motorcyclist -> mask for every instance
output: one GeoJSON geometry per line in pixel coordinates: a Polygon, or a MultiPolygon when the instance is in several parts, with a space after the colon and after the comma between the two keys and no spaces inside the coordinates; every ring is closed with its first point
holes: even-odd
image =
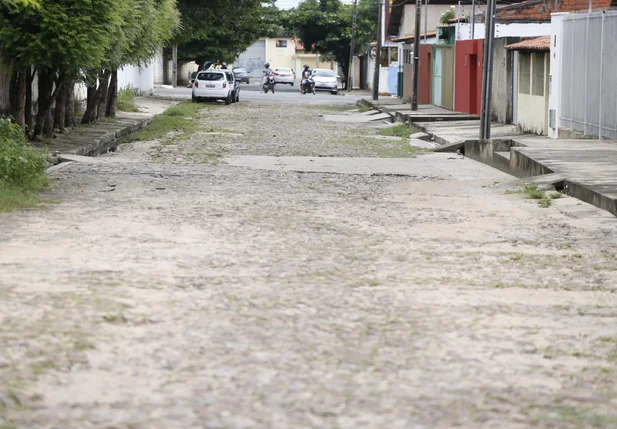
{"type": "Polygon", "coordinates": [[[306,80],[310,79],[312,73],[308,65],[305,64],[304,66],[304,70],[302,71],[301,78],[301,83],[300,87],[302,91],[302,89],[305,83],[309,84],[309,82],[306,82],[306,80]]]}
{"type": "Polygon", "coordinates": [[[228,68],[226,63],[224,61],[221,65],[221,69],[223,69],[227,70],[228,68]]]}
{"type": "Polygon", "coordinates": [[[264,70],[263,71],[264,76],[261,88],[263,91],[264,85],[268,83],[268,78],[272,73],[273,75],[273,71],[270,67],[270,65],[267,61],[264,66],[264,70]]]}

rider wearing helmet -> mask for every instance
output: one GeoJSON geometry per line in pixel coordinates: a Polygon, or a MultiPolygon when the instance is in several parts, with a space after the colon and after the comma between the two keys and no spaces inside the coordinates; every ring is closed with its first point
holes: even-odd
{"type": "Polygon", "coordinates": [[[272,74],[273,72],[271,68],[270,69],[270,65],[267,61],[264,66],[264,70],[263,71],[264,77],[262,83],[261,89],[263,90],[263,86],[267,83],[268,79],[268,76],[272,74]]]}
{"type": "Polygon", "coordinates": [[[303,85],[305,81],[311,77],[312,73],[309,67],[309,65],[305,64],[304,66],[304,70],[302,71],[301,78],[300,90],[302,91],[303,85]]]}
{"type": "Polygon", "coordinates": [[[227,65],[224,61],[221,65],[221,69],[226,69],[224,70],[228,69],[227,65]]]}

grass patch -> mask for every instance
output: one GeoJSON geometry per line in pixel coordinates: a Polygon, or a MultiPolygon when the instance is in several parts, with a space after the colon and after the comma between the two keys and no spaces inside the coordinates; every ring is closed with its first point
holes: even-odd
{"type": "Polygon", "coordinates": [[[531,184],[529,185],[525,185],[523,189],[519,190],[509,190],[505,191],[505,194],[523,194],[525,198],[530,199],[538,200],[538,206],[542,208],[547,208],[551,206],[553,200],[561,198],[564,194],[560,192],[552,192],[548,195],[546,191],[540,188],[535,184],[531,184]]]}
{"type": "Polygon", "coordinates": [[[41,201],[34,193],[25,191],[17,187],[4,184],[0,181],[0,212],[7,212],[34,207],[41,203],[41,201]]]}
{"type": "Polygon", "coordinates": [[[126,136],[121,139],[121,143],[128,143],[136,141],[141,141],[160,140],[164,143],[168,143],[179,140],[188,138],[194,133],[199,130],[199,124],[196,120],[202,117],[200,111],[204,110],[204,106],[196,103],[188,102],[184,102],[180,104],[169,108],[162,114],[155,116],[149,126],[135,133],[126,136]]]}
{"type": "Polygon", "coordinates": [[[138,112],[139,110],[136,104],[135,99],[135,90],[132,85],[128,85],[120,90],[118,94],[117,109],[121,111],[130,112],[138,112]]]}
{"type": "Polygon", "coordinates": [[[575,425],[574,427],[581,428],[594,428],[617,427],[617,415],[604,415],[598,414],[584,410],[580,410],[573,407],[565,407],[559,410],[559,418],[563,421],[575,425]]]}
{"type": "Polygon", "coordinates": [[[539,200],[545,198],[545,191],[540,189],[537,185],[526,185],[523,189],[523,191],[522,191],[526,198],[533,199],[537,199],[539,200]]]}
{"type": "Polygon", "coordinates": [[[400,124],[390,127],[379,130],[379,134],[383,136],[389,136],[405,138],[409,138],[410,135],[415,133],[417,131],[412,127],[410,127],[404,124],[400,124]]]}
{"type": "Polygon", "coordinates": [[[22,129],[8,119],[0,118],[0,211],[9,211],[36,206],[41,202],[35,194],[48,186],[48,180],[46,174],[46,169],[49,164],[49,156],[46,150],[33,147],[26,137],[22,129]]]}
{"type": "Polygon", "coordinates": [[[359,112],[364,113],[373,110],[372,107],[364,106],[366,105],[362,105],[358,107],[359,112]]]}

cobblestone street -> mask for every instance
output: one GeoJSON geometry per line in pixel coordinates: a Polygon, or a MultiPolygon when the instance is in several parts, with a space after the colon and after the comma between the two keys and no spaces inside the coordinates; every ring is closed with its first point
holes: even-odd
{"type": "Polygon", "coordinates": [[[46,208],[0,215],[0,429],[220,429],[617,428],[617,218],[570,197],[556,199],[548,209],[507,190],[514,178],[462,156],[410,149],[406,141],[376,137],[380,123],[326,122],[322,116],[346,114],[341,106],[261,103],[254,101],[226,106],[206,105],[201,130],[185,141],[131,143],[112,154],[71,164],[52,173],[46,208]]]}

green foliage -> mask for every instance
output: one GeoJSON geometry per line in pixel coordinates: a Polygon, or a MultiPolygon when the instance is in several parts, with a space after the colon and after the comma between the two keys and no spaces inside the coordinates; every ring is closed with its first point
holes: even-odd
{"type": "Polygon", "coordinates": [[[449,21],[455,18],[456,18],[456,13],[455,6],[452,6],[444,12],[441,16],[440,19],[440,23],[445,25],[449,24],[449,21]]]}
{"type": "Polygon", "coordinates": [[[385,136],[394,136],[404,138],[409,138],[411,134],[417,131],[404,124],[399,124],[392,127],[384,128],[379,131],[379,134],[385,136]]]}
{"type": "Polygon", "coordinates": [[[45,171],[48,164],[48,157],[45,151],[33,148],[27,140],[22,129],[7,119],[0,118],[0,211],[8,211],[35,206],[40,201],[31,194],[46,187],[48,183],[45,171]]]}
{"type": "Polygon", "coordinates": [[[16,9],[24,7],[30,7],[39,8],[40,6],[38,0],[0,0],[0,5],[16,9]]]}
{"type": "Polygon", "coordinates": [[[118,99],[117,106],[118,110],[128,112],[138,112],[139,110],[136,104],[135,99],[135,90],[131,85],[127,85],[126,87],[121,89],[118,94],[118,99]]]}
{"type": "Polygon", "coordinates": [[[273,31],[277,13],[271,2],[262,2],[262,0],[236,0],[232,2],[228,0],[178,0],[178,7],[182,16],[181,23],[182,31],[175,37],[178,44],[178,58],[182,61],[196,61],[199,65],[207,60],[233,62],[237,56],[260,37],[269,34],[273,31]]]}
{"type": "Polygon", "coordinates": [[[47,185],[47,179],[45,173],[46,168],[48,164],[48,156],[45,151],[34,148],[27,140],[22,129],[7,119],[0,118],[0,184],[7,186],[15,187],[27,192],[40,190],[47,185]]]}
{"type": "Polygon", "coordinates": [[[17,10],[0,5],[0,55],[23,66],[35,65],[39,70],[49,69],[67,72],[78,73],[81,69],[98,65],[104,60],[106,48],[109,44],[113,26],[118,18],[118,0],[93,0],[85,2],[81,0],[66,0],[61,2],[50,0],[39,0],[40,8],[24,8],[17,10]]]}
{"type": "MultiPolygon", "coordinates": [[[[284,14],[281,19],[283,26],[300,39],[306,49],[314,52],[318,52],[327,59],[336,59],[345,75],[348,69],[352,31],[352,20],[353,10],[352,6],[344,4],[339,0],[304,0],[300,5],[284,14]]],[[[378,7],[375,2],[367,0],[361,0],[358,5],[357,15],[356,54],[365,51],[368,44],[375,39],[377,31],[376,27],[378,7]]]]}

